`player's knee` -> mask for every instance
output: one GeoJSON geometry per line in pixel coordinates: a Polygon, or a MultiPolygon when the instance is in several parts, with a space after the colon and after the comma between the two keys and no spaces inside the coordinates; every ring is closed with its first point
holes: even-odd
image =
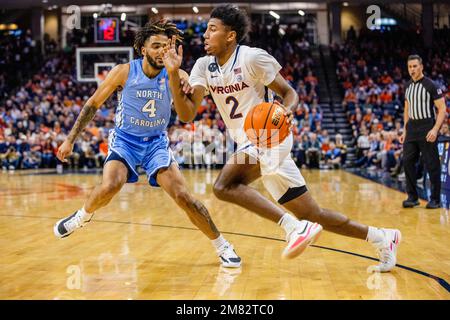
{"type": "Polygon", "coordinates": [[[117,192],[119,192],[122,186],[123,185],[119,182],[121,181],[109,181],[107,182],[102,184],[102,187],[103,193],[106,197],[110,197],[114,196],[117,192]]]}
{"type": "Polygon", "coordinates": [[[229,187],[225,184],[217,180],[213,187],[213,192],[215,196],[219,199],[224,200],[226,199],[229,193],[229,187]]]}

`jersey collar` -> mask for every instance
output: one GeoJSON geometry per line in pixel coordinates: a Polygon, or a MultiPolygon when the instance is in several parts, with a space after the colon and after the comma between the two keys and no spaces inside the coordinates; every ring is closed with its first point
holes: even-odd
{"type": "MultiPolygon", "coordinates": [[[[228,65],[230,61],[233,56],[233,55],[229,58],[229,59],[222,67],[219,65],[216,57],[214,57],[215,63],[217,64],[219,72],[222,74],[223,74],[223,69],[227,69],[227,65],[228,65]]],[[[232,70],[237,60],[238,55],[240,47],[238,44],[234,52],[234,57],[232,65],[230,70],[232,70]]]]}
{"type": "Polygon", "coordinates": [[[425,77],[424,74],[421,78],[416,81],[415,81],[412,79],[411,79],[414,84],[417,83],[421,82],[425,77]]]}

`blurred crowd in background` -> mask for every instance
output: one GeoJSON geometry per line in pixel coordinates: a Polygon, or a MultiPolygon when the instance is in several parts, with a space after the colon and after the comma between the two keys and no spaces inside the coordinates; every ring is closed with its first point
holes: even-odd
{"type": "MultiPolygon", "coordinates": [[[[0,164],[4,170],[36,168],[54,168],[58,163],[56,152],[68,134],[84,104],[96,88],[96,84],[77,82],[76,78],[74,53],[76,46],[88,44],[93,41],[88,35],[88,31],[74,30],[68,37],[70,45],[59,51],[55,42],[46,38],[43,51],[38,50],[28,31],[0,40],[0,164]]],[[[357,149],[357,160],[355,166],[392,171],[394,175],[400,173],[402,152],[402,147],[398,140],[403,124],[403,98],[405,84],[409,77],[406,71],[406,58],[412,51],[421,53],[424,59],[426,73],[448,94],[450,71],[450,53],[444,49],[449,48],[450,35],[447,29],[442,37],[438,37],[433,49],[425,50],[413,39],[395,32],[380,34],[375,33],[355,35],[351,29],[344,44],[331,46],[339,82],[344,97],[342,103],[352,126],[354,139],[357,149]]],[[[268,50],[283,66],[281,73],[298,93],[300,101],[294,113],[294,139],[293,156],[298,166],[316,168],[320,167],[337,168],[344,165],[348,146],[343,143],[342,135],[330,136],[322,126],[322,112],[318,95],[318,80],[314,72],[311,44],[306,40],[302,28],[289,28],[281,35],[275,24],[269,27],[254,23],[247,44],[268,50]]],[[[217,167],[222,165],[233,146],[226,145],[225,125],[211,97],[205,97],[193,123],[183,124],[173,113],[168,132],[172,148],[179,164],[188,167],[217,167]]],[[[108,133],[114,126],[114,114],[117,98],[115,93],[102,107],[75,144],[73,153],[66,166],[75,169],[100,168],[108,152],[108,133]]],[[[197,58],[204,55],[201,40],[188,30],[185,34],[183,69],[190,71],[197,58]]],[[[124,44],[132,45],[133,33],[123,31],[122,39],[124,44]]],[[[441,135],[450,135],[447,122],[441,129],[441,135]]],[[[447,104],[450,110],[450,100],[447,95],[447,104]]]]}

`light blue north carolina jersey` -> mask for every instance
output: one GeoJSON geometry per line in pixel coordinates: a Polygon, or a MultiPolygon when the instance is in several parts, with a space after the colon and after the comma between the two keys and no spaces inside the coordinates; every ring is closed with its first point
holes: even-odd
{"type": "Polygon", "coordinates": [[[122,131],[138,137],[146,137],[158,135],[165,131],[169,123],[171,112],[171,101],[172,99],[168,83],[168,76],[165,68],[154,78],[150,79],[144,73],[142,67],[142,59],[130,60],[130,68],[128,78],[123,89],[118,94],[118,106],[116,110],[115,122],[115,126],[118,132],[122,131]]]}

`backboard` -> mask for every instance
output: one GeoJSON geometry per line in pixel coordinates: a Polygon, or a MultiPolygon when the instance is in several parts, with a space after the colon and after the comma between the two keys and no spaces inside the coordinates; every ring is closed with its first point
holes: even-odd
{"type": "Polygon", "coordinates": [[[77,81],[82,82],[101,82],[104,78],[109,70],[117,64],[126,63],[133,59],[134,52],[132,47],[85,47],[76,49],[76,61],[77,81]]]}

